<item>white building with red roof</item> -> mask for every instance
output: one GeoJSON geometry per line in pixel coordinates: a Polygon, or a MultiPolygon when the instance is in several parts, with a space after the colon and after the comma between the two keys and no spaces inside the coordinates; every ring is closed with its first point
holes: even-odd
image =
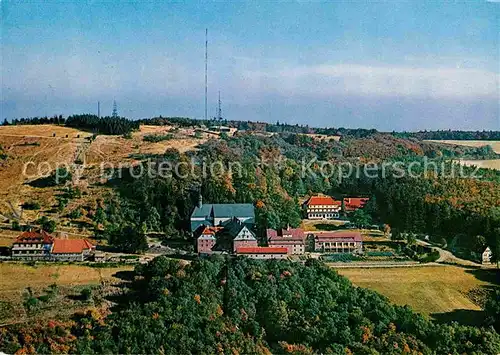
{"type": "Polygon", "coordinates": [[[26,231],[22,233],[17,237],[12,246],[12,257],[16,258],[31,259],[37,259],[50,258],[50,254],[52,249],[54,238],[49,234],[42,230],[37,231],[26,231]]]}
{"type": "Polygon", "coordinates": [[[96,247],[86,239],[54,239],[53,247],[51,254],[52,258],[59,260],[66,261],[83,261],[88,257],[95,251],[96,247]]]}
{"type": "Polygon", "coordinates": [[[362,237],[361,233],[357,231],[339,230],[340,231],[318,232],[311,232],[314,236],[315,252],[349,253],[362,253],[362,237]]]}
{"type": "Polygon", "coordinates": [[[339,218],[342,204],[342,202],[335,200],[329,196],[312,196],[305,204],[307,216],[308,219],[332,219],[339,218]]]}
{"type": "Polygon", "coordinates": [[[92,243],[85,239],[78,239],[56,238],[42,230],[37,231],[26,231],[20,234],[16,239],[11,248],[12,257],[18,259],[39,260],[44,259],[49,260],[82,261],[89,257],[94,252],[96,248],[92,243]]]}
{"type": "Polygon", "coordinates": [[[288,249],[280,247],[240,247],[236,249],[236,255],[240,256],[244,256],[255,259],[286,259],[288,256],[288,249]]]}
{"type": "Polygon", "coordinates": [[[306,244],[304,231],[299,228],[289,228],[279,230],[269,229],[266,230],[266,234],[268,245],[271,247],[278,247],[287,248],[289,254],[304,254],[306,244]]]}

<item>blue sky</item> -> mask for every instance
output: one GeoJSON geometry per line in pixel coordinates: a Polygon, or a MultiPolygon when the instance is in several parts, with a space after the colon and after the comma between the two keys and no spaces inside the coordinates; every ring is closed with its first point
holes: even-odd
{"type": "Polygon", "coordinates": [[[500,3],[480,0],[456,1],[393,1],[279,2],[188,2],[148,1],[128,2],[98,1],[3,1],[1,26],[2,72],[1,118],[94,112],[100,99],[102,114],[111,114],[113,99],[117,101],[120,114],[132,118],[150,117],[154,115],[204,117],[204,30],[209,28],[209,115],[215,115],[217,91],[221,91],[224,118],[233,119],[288,122],[318,126],[371,127],[384,130],[447,129],[500,129],[499,86],[499,53],[500,3]]]}

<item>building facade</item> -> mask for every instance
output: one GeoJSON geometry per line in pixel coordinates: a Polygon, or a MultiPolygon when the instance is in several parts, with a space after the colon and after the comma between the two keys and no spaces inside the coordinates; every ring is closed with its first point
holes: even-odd
{"type": "Polygon", "coordinates": [[[216,242],[215,234],[216,234],[219,228],[217,227],[212,227],[208,226],[203,229],[201,233],[197,239],[197,249],[198,253],[203,254],[211,254],[216,242]]]}
{"type": "Polygon", "coordinates": [[[13,258],[29,259],[31,260],[46,259],[50,258],[54,240],[54,237],[42,230],[38,231],[26,231],[17,237],[12,246],[11,251],[13,258]]]}
{"type": "Polygon", "coordinates": [[[315,252],[342,253],[353,253],[357,254],[362,253],[362,237],[360,233],[355,231],[345,231],[324,232],[318,232],[310,233],[314,240],[315,252]]]}
{"type": "Polygon", "coordinates": [[[287,248],[289,254],[304,254],[305,250],[306,242],[304,231],[300,228],[296,228],[296,229],[288,227],[288,228],[279,230],[269,229],[266,230],[266,235],[268,244],[270,247],[274,247],[287,248]]]}
{"type": "Polygon", "coordinates": [[[286,259],[288,256],[288,248],[270,247],[241,247],[236,249],[236,255],[243,256],[255,259],[286,259]]]}
{"type": "Polygon", "coordinates": [[[247,247],[256,247],[258,246],[258,242],[255,235],[254,234],[247,226],[243,224],[241,229],[237,232],[233,239],[233,253],[234,251],[235,253],[238,248],[247,247]]]}
{"type": "Polygon", "coordinates": [[[340,214],[341,208],[342,203],[333,199],[332,197],[328,196],[312,196],[305,204],[307,219],[334,219],[339,218],[340,214]]]}
{"type": "Polygon", "coordinates": [[[83,261],[90,257],[95,251],[96,247],[87,240],[85,239],[54,239],[54,242],[51,254],[51,258],[62,261],[83,261]]]}

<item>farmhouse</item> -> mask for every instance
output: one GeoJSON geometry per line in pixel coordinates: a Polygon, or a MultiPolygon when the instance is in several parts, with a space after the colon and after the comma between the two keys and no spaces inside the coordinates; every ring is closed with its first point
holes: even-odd
{"type": "Polygon", "coordinates": [[[356,210],[364,207],[365,205],[369,200],[369,198],[349,197],[348,198],[344,198],[342,202],[343,206],[344,213],[348,213],[356,211],[356,210]]]}
{"type": "Polygon", "coordinates": [[[289,254],[303,254],[305,251],[305,235],[303,230],[299,228],[296,229],[288,227],[288,228],[279,230],[269,229],[266,230],[266,235],[269,247],[276,247],[287,248],[289,254]]]}
{"type": "Polygon", "coordinates": [[[288,248],[272,247],[241,247],[236,249],[236,255],[240,256],[244,256],[255,259],[283,259],[287,258],[288,254],[288,248]]]}
{"type": "Polygon", "coordinates": [[[199,201],[191,216],[191,231],[194,233],[201,226],[218,226],[225,222],[229,221],[234,218],[236,218],[247,225],[251,229],[255,222],[254,206],[251,204],[203,204],[201,194],[199,200],[199,201]]]}
{"type": "Polygon", "coordinates": [[[340,213],[342,203],[333,199],[332,197],[328,196],[312,196],[305,204],[306,211],[308,219],[327,219],[338,218],[340,213]]]}
{"type": "Polygon", "coordinates": [[[317,232],[311,233],[314,238],[315,251],[320,252],[345,253],[362,253],[362,237],[360,233],[356,231],[334,231],[332,232],[317,232]]]}
{"type": "Polygon", "coordinates": [[[56,238],[41,229],[40,231],[27,231],[18,236],[12,246],[12,257],[17,259],[30,260],[53,260],[76,261],[83,261],[92,255],[95,250],[95,246],[85,239],[76,239],[56,238]]]}

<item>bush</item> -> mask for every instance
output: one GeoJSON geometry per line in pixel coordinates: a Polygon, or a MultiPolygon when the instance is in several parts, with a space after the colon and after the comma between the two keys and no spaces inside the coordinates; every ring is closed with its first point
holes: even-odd
{"type": "Polygon", "coordinates": [[[32,202],[28,202],[24,203],[22,207],[27,210],[39,210],[41,207],[39,203],[35,201],[30,201],[32,202]]]}
{"type": "Polygon", "coordinates": [[[21,229],[20,223],[16,220],[12,222],[12,229],[18,231],[22,230],[21,229]]]}
{"type": "Polygon", "coordinates": [[[88,288],[85,288],[81,290],[80,294],[83,300],[88,301],[92,298],[92,289],[88,288]]]}
{"type": "Polygon", "coordinates": [[[40,302],[38,298],[31,296],[29,296],[24,302],[23,304],[25,308],[29,311],[31,311],[37,308],[40,302]]]}
{"type": "Polygon", "coordinates": [[[52,220],[45,216],[42,216],[37,222],[41,227],[44,230],[49,233],[53,233],[55,230],[57,225],[55,221],[52,220]]]}
{"type": "Polygon", "coordinates": [[[69,213],[69,217],[72,219],[77,219],[81,217],[82,215],[81,210],[78,208],[75,209],[69,213]]]}

